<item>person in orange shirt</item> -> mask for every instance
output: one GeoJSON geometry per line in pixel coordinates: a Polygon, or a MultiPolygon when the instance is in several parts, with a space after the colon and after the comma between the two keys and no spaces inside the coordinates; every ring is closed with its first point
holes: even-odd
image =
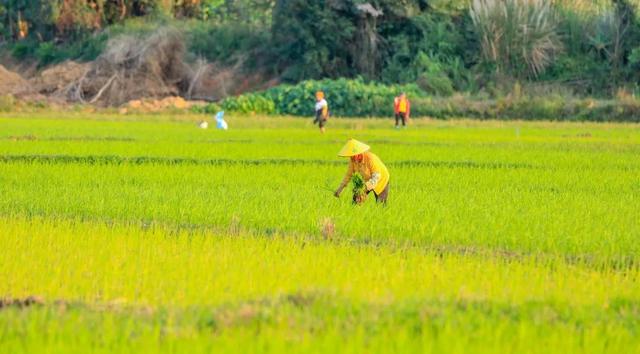
{"type": "Polygon", "coordinates": [[[337,155],[343,157],[350,157],[350,161],[348,170],[339,187],[334,193],[334,197],[339,197],[344,188],[348,185],[354,173],[359,173],[365,181],[367,193],[373,192],[377,202],[386,204],[389,192],[389,182],[390,176],[387,168],[378,156],[369,151],[370,147],[363,143],[354,139],[350,139],[337,155]]]}
{"type": "Polygon", "coordinates": [[[403,127],[406,127],[407,122],[410,117],[410,102],[406,96],[406,95],[403,91],[399,96],[395,97],[394,102],[395,124],[396,129],[398,129],[400,120],[402,120],[403,127]]]}

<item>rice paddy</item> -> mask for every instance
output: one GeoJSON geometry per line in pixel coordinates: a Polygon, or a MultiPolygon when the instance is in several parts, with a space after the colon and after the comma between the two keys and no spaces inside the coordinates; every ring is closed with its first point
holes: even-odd
{"type": "Polygon", "coordinates": [[[326,134],[321,136],[307,119],[231,116],[229,132],[197,129],[198,116],[178,115],[124,116],[78,112],[58,116],[44,113],[0,115],[0,353],[200,353],[336,353],[640,353],[640,126],[619,124],[416,120],[408,130],[393,130],[391,120],[333,119],[326,134]],[[332,196],[348,166],[336,153],[350,137],[367,142],[389,168],[391,176],[388,206],[379,206],[371,199],[356,207],[346,191],[339,200],[332,196]]]}

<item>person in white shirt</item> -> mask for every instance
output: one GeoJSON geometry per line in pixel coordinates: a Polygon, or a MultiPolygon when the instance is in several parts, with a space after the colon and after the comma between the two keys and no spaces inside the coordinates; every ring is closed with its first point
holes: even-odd
{"type": "Polygon", "coordinates": [[[321,133],[325,133],[325,126],[329,116],[329,109],[328,104],[324,97],[324,93],[322,91],[318,91],[316,94],[315,115],[314,124],[318,123],[321,133]]]}

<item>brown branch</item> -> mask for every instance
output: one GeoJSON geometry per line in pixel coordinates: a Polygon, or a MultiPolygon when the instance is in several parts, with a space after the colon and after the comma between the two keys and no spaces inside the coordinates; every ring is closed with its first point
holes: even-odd
{"type": "Polygon", "coordinates": [[[107,82],[98,92],[91,100],[89,103],[93,104],[94,103],[101,97],[104,92],[118,76],[117,74],[114,74],[107,82]]]}

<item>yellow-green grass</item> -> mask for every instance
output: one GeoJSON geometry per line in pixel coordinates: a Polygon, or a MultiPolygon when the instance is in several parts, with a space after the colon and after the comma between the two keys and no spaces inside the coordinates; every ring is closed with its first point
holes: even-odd
{"type": "Polygon", "coordinates": [[[146,228],[97,223],[12,219],[4,218],[2,234],[1,276],[0,293],[23,297],[36,294],[46,298],[88,302],[115,300],[149,306],[168,305],[174,306],[213,305],[255,299],[265,296],[316,291],[359,301],[382,303],[415,299],[430,299],[472,301],[492,301],[517,305],[532,301],[549,301],[573,306],[594,305],[605,307],[616,298],[631,299],[639,297],[638,270],[635,266],[625,270],[599,269],[571,263],[559,258],[513,257],[496,254],[468,254],[446,253],[414,246],[367,245],[282,236],[262,237],[239,235],[221,235],[204,231],[183,231],[154,226],[146,228]]]}
{"type": "Polygon", "coordinates": [[[32,352],[36,349],[125,351],[134,350],[167,351],[174,345],[186,351],[233,343],[236,352],[257,351],[276,352],[288,344],[303,352],[313,344],[328,352],[351,346],[351,351],[394,352],[417,350],[428,352],[487,352],[509,350],[521,352],[621,352],[640,347],[637,335],[640,311],[638,269],[597,269],[569,263],[562,259],[445,253],[414,247],[355,245],[347,242],[285,237],[261,237],[241,235],[221,235],[204,231],[193,232],[77,221],[49,221],[41,219],[4,218],[2,224],[0,266],[0,293],[19,298],[37,294],[45,303],[20,310],[13,308],[0,311],[0,337],[11,352],[32,352]]]}
{"type": "Polygon", "coordinates": [[[296,352],[409,352],[626,353],[640,351],[640,287],[638,280],[640,253],[640,126],[625,124],[416,120],[408,130],[394,130],[389,119],[330,120],[328,133],[321,136],[308,119],[229,116],[231,131],[199,130],[195,124],[203,115],[120,115],[80,112],[71,113],[3,114],[0,122],[0,298],[19,301],[0,309],[0,352],[296,352]],[[348,195],[338,200],[331,196],[346,169],[346,162],[335,154],[349,136],[368,142],[391,170],[390,203],[384,208],[371,201],[354,208],[348,195]],[[41,304],[20,308],[20,300],[35,295],[41,304]]]}

